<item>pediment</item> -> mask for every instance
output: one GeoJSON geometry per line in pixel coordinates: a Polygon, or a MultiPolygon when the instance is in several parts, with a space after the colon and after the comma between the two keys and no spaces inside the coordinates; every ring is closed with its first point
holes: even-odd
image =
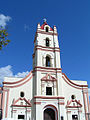
{"type": "Polygon", "coordinates": [[[66,107],[69,108],[81,108],[82,107],[82,103],[81,105],[80,100],[75,100],[77,99],[73,100],[67,101],[67,103],[66,107]]]}
{"type": "Polygon", "coordinates": [[[18,98],[16,101],[14,98],[13,103],[11,106],[16,107],[31,107],[32,106],[30,102],[30,100],[28,100],[25,98],[18,98]]]}
{"type": "Polygon", "coordinates": [[[47,73],[46,76],[45,76],[40,80],[45,81],[55,81],[58,80],[54,77],[50,75],[52,74],[47,73]]]}

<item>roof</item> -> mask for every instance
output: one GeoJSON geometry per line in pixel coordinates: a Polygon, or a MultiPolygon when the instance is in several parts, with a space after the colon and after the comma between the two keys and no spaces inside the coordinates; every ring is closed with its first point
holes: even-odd
{"type": "MultiPolygon", "coordinates": [[[[45,23],[42,25],[41,24],[41,29],[44,29],[44,26],[46,25],[50,26],[47,24],[47,22],[43,22],[45,23]]],[[[50,27],[50,30],[52,31],[54,30],[50,27]]]]}

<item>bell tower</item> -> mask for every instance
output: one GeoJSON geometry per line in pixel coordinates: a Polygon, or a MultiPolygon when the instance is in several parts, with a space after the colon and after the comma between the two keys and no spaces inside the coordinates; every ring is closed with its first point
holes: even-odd
{"type": "Polygon", "coordinates": [[[40,27],[40,23],[38,23],[37,28],[37,29],[34,41],[34,45],[33,62],[33,71],[34,75],[33,84],[33,90],[34,88],[33,96],[42,96],[42,95],[46,96],[48,91],[51,91],[54,96],[60,95],[62,94],[62,90],[60,90],[61,86],[62,86],[60,82],[61,82],[60,79],[61,70],[60,57],[60,50],[58,40],[58,35],[56,26],[55,26],[52,28],[48,25],[46,21],[44,21],[44,22],[40,27]],[[52,77],[57,80],[56,82],[52,80],[50,81],[50,80],[52,77]],[[48,84],[51,84],[51,83],[49,82],[53,82],[52,83],[51,87],[50,89],[48,84]],[[45,80],[43,80],[43,78],[46,79],[47,83],[46,85],[45,80]],[[47,81],[48,79],[49,81],[47,81]],[[59,87],[59,91],[58,89],[59,87]]]}
{"type": "MultiPolygon", "coordinates": [[[[35,58],[34,61],[34,67],[39,66],[44,67],[48,67],[44,64],[46,64],[45,61],[46,57],[45,59],[46,56],[44,56],[47,51],[47,54],[52,54],[54,58],[51,58],[50,62],[50,66],[49,67],[57,68],[61,68],[60,61],[60,51],[58,41],[58,36],[56,26],[53,27],[53,30],[45,21],[44,23],[41,27],[39,23],[37,26],[37,31],[35,36],[34,45],[34,53],[35,53],[37,49],[37,55],[38,55],[37,59],[37,63],[35,63],[35,58]]],[[[50,57],[49,55],[48,57],[50,57]]]]}
{"type": "Polygon", "coordinates": [[[49,116],[49,112],[51,111],[52,115],[54,110],[54,114],[53,119],[55,120],[59,119],[61,115],[59,114],[64,114],[64,111],[60,112],[60,102],[63,103],[64,103],[64,100],[62,88],[63,85],[62,80],[62,71],[60,61],[60,50],[58,40],[58,35],[56,26],[52,26],[54,27],[52,28],[48,25],[46,21],[44,21],[44,22],[41,26],[38,22],[37,29],[34,41],[34,45],[33,62],[33,102],[32,115],[32,119],[37,120],[38,120],[38,117],[41,120],[46,120],[47,118],[47,113],[49,116]],[[58,115],[57,113],[58,110],[58,115]],[[34,113],[36,114],[33,114],[34,113]]]}

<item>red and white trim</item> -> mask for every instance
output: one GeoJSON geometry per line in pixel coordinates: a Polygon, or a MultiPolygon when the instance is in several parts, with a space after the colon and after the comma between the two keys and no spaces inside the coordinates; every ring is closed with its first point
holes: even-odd
{"type": "MultiPolygon", "coordinates": [[[[45,23],[41,25],[41,29],[44,29],[44,26],[49,24],[46,23],[48,22],[43,22],[45,23]]],[[[54,31],[53,30],[50,26],[50,31],[54,31]]]]}
{"type": "Polygon", "coordinates": [[[32,71],[26,76],[26,77],[16,82],[3,82],[3,86],[4,84],[3,89],[4,87],[11,88],[18,87],[23,85],[32,79],[33,76],[32,71]]]}
{"type": "Polygon", "coordinates": [[[57,106],[51,105],[53,104],[50,104],[46,105],[43,109],[43,117],[44,115],[44,111],[49,108],[50,109],[54,110],[55,112],[55,120],[58,120],[58,111],[56,107],[57,106]]]}
{"type": "Polygon", "coordinates": [[[43,81],[50,81],[53,82],[58,80],[52,76],[50,76],[52,75],[47,73],[46,76],[45,76],[40,80],[43,81]]]}
{"type": "Polygon", "coordinates": [[[73,82],[64,74],[66,73],[62,73],[62,77],[65,82],[71,86],[77,89],[83,89],[81,88],[87,89],[88,87],[88,85],[80,85],[73,82]]]}
{"type": "Polygon", "coordinates": [[[31,107],[32,106],[30,102],[28,101],[31,101],[26,99],[26,98],[18,98],[16,101],[14,98],[13,104],[10,106],[15,107],[31,107]],[[26,105],[21,105],[17,103],[20,101],[24,101],[24,102],[28,104],[26,105]]]}
{"type": "Polygon", "coordinates": [[[67,103],[66,107],[69,108],[73,108],[82,107],[82,103],[81,105],[80,100],[75,100],[77,99],[73,100],[67,101],[67,103]],[[69,105],[72,103],[74,102],[78,105],[76,107],[75,105],[73,106],[69,105]]]}
{"type": "Polygon", "coordinates": [[[54,96],[34,96],[34,98],[38,98],[41,99],[39,98],[44,99],[64,99],[64,97],[54,96]]]}
{"type": "Polygon", "coordinates": [[[52,34],[52,32],[48,32],[37,30],[36,34],[37,33],[45,34],[49,35],[53,35],[51,36],[55,35],[58,36],[58,34],[53,32],[52,34]]]}

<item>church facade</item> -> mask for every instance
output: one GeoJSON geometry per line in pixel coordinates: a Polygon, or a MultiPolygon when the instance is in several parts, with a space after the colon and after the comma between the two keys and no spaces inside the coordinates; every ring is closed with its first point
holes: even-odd
{"type": "Polygon", "coordinates": [[[85,81],[70,80],[64,73],[62,73],[61,65],[60,60],[60,50],[58,40],[58,35],[56,26],[55,25],[52,29],[47,23],[48,22],[44,22],[42,25],[38,24],[34,41],[33,65],[33,69],[25,78],[5,77],[3,84],[3,88],[2,95],[0,95],[1,99],[2,117],[3,119],[8,118],[12,118],[16,120],[18,119],[25,120],[89,120],[88,114],[90,110],[89,104],[88,87],[87,82],[85,81]]]}

